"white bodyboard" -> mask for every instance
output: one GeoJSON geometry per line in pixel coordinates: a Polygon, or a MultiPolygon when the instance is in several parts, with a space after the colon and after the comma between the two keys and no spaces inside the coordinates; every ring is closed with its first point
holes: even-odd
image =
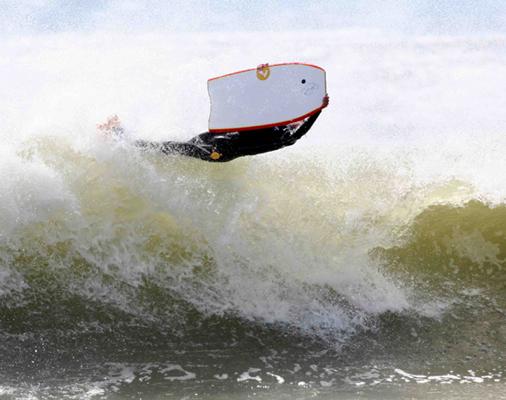
{"type": "Polygon", "coordinates": [[[226,75],[208,80],[208,88],[211,104],[209,127],[209,132],[224,132],[257,129],[280,125],[284,125],[301,120],[313,114],[322,108],[323,98],[326,94],[326,79],[325,72],[322,68],[312,65],[296,63],[270,65],[259,70],[255,68],[226,75]]]}

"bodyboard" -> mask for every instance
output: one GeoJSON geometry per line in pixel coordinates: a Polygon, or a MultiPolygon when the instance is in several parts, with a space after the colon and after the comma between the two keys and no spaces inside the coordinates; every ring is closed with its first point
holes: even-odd
{"type": "Polygon", "coordinates": [[[302,120],[319,111],[322,107],[323,98],[326,94],[326,75],[324,69],[314,65],[298,63],[283,63],[245,70],[209,79],[208,84],[208,89],[211,105],[209,121],[209,131],[214,133],[251,130],[290,124],[302,120]]]}

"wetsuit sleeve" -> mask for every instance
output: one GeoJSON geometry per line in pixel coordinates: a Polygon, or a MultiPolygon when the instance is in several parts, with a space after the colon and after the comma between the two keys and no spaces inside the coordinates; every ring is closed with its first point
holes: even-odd
{"type": "Polygon", "coordinates": [[[307,133],[321,113],[321,110],[311,116],[305,121],[303,123],[299,128],[284,140],[284,145],[286,146],[294,144],[297,141],[303,136],[307,133]]]}

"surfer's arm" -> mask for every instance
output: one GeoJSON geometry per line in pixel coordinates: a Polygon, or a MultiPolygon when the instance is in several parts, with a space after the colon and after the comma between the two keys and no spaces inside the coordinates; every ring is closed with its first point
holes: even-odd
{"type": "MultiPolygon", "coordinates": [[[[321,113],[321,108],[318,112],[312,115],[303,122],[301,126],[299,126],[296,130],[286,137],[284,141],[285,146],[294,144],[297,141],[309,131],[314,123],[321,113]]],[[[326,94],[323,99],[322,105],[322,109],[328,106],[329,102],[329,98],[326,94]]],[[[284,129],[289,129],[288,127],[284,129]]]]}
{"type": "MultiPolygon", "coordinates": [[[[286,146],[292,145],[308,132],[316,120],[320,116],[321,110],[305,120],[300,127],[299,127],[293,132],[285,136],[283,141],[283,145],[286,146]]],[[[291,129],[287,127],[283,129],[291,129]]]]}

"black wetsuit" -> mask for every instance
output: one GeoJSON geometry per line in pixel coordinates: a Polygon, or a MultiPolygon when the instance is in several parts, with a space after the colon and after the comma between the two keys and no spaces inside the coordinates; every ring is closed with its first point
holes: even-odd
{"type": "Polygon", "coordinates": [[[136,141],[137,146],[145,148],[159,150],[165,154],[180,154],[212,162],[223,162],[230,161],[238,157],[263,153],[273,151],[293,144],[305,134],[306,134],[318,117],[321,111],[319,111],[305,120],[299,127],[295,128],[288,126],[278,126],[270,128],[247,131],[220,133],[215,133],[205,132],[193,138],[186,142],[173,142],[171,141],[159,143],[142,141],[136,141]]]}

